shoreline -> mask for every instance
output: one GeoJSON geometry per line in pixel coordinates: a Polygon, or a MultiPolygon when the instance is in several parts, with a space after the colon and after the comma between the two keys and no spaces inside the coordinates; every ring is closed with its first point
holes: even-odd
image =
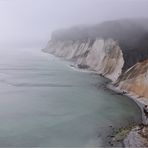
{"type": "Polygon", "coordinates": [[[118,94],[120,94],[124,96],[126,96],[130,99],[131,99],[136,103],[139,108],[140,108],[141,112],[142,123],[144,124],[146,122],[145,118],[146,120],[143,110],[144,105],[148,105],[148,100],[145,98],[141,98],[138,96],[130,94],[130,92],[125,91],[127,90],[122,90],[117,87],[116,87],[111,83],[113,82],[109,79],[105,77],[104,77],[95,71],[88,69],[82,69],[77,66],[78,65],[71,64],[69,65],[68,66],[74,70],[86,73],[91,73],[96,74],[101,77],[104,78],[108,79],[110,82],[106,84],[106,88],[107,88],[113,91],[118,94]],[[124,92],[126,93],[123,93],[124,92]]]}
{"type": "MultiPolygon", "coordinates": [[[[148,136],[147,138],[148,127],[144,125],[146,123],[146,119],[143,110],[144,105],[148,104],[148,100],[145,99],[147,98],[142,98],[142,100],[140,100],[139,96],[136,96],[125,90],[122,90],[117,87],[116,87],[113,85],[111,80],[105,77],[105,78],[109,80],[111,82],[106,83],[105,86],[107,89],[111,90],[116,93],[127,97],[130,99],[132,99],[132,101],[136,103],[139,108],[141,112],[141,123],[138,125],[134,125],[131,127],[125,127],[120,129],[121,131],[117,134],[119,135],[121,134],[124,138],[122,140],[118,140],[114,138],[118,135],[115,134],[113,140],[112,138],[109,140],[113,142],[115,139],[115,142],[120,141],[121,145],[123,145],[123,147],[148,147],[148,136]],[[146,135],[146,138],[143,137],[143,135],[146,135]],[[124,133],[126,134],[123,134],[124,133]]],[[[68,66],[74,70],[86,73],[92,73],[96,74],[101,77],[104,78],[104,77],[100,75],[100,74],[95,71],[88,69],[82,69],[75,65],[71,62],[70,66],[69,64],[68,66]]],[[[119,130],[118,128],[117,130],[119,130]]]]}
{"type": "Polygon", "coordinates": [[[107,88],[114,91],[114,92],[119,93],[124,96],[126,96],[130,99],[131,99],[137,104],[141,111],[141,113],[142,123],[145,124],[146,123],[146,119],[143,111],[144,104],[145,106],[148,101],[147,100],[143,98],[141,101],[140,98],[137,97],[139,96],[133,95],[129,92],[126,92],[126,90],[122,90],[117,87],[113,86],[113,84],[107,84],[107,88]],[[125,92],[127,93],[122,93],[125,92]]]}
{"type": "Polygon", "coordinates": [[[124,96],[127,96],[128,98],[133,100],[137,105],[141,111],[141,117],[142,123],[136,126],[133,126],[129,132],[125,137],[123,140],[124,147],[148,147],[148,125],[144,125],[147,123],[146,120],[145,115],[143,109],[144,105],[148,104],[148,100],[145,99],[147,98],[138,98],[138,96],[134,95],[129,92],[124,93],[122,93],[126,91],[124,90],[122,90],[117,87],[113,86],[113,84],[107,84],[107,88],[111,90],[124,96]]]}
{"type": "MultiPolygon", "coordinates": [[[[147,102],[148,105],[148,100],[144,99],[140,101],[139,99],[138,101],[138,96],[135,96],[124,90],[122,90],[117,87],[116,87],[113,85],[111,80],[105,77],[107,79],[111,82],[105,84],[105,86],[106,88],[111,90],[115,92],[116,93],[120,94],[124,96],[127,96],[128,98],[133,100],[137,105],[141,111],[141,117],[142,121],[141,125],[144,121],[145,124],[145,118],[143,110],[143,106],[146,104],[145,101],[147,102]],[[122,93],[125,92],[127,93],[122,93]]],[[[138,131],[137,129],[141,128],[140,127],[140,125],[136,125],[138,126],[133,126],[129,132],[121,142],[121,144],[122,142],[124,147],[139,147],[138,144],[141,143],[143,143],[139,146],[141,147],[145,147],[145,142],[144,144],[141,134],[140,136],[138,135],[137,137],[138,131]],[[141,138],[134,140],[136,139],[132,138],[136,136],[137,138],[138,136],[141,138]]],[[[92,73],[97,74],[97,75],[102,77],[103,79],[104,77],[103,76],[95,71],[88,68],[85,69],[81,68],[80,68],[73,62],[69,60],[67,60],[65,61],[71,62],[68,64],[68,68],[69,67],[74,70],[86,73],[92,73]]],[[[52,53],[42,50],[42,52],[53,55],[52,53]]],[[[62,57],[60,57],[54,55],[55,57],[60,58],[62,57]]],[[[65,60],[64,58],[61,59],[64,59],[65,60]]],[[[146,146],[148,146],[147,144],[146,146]]]]}

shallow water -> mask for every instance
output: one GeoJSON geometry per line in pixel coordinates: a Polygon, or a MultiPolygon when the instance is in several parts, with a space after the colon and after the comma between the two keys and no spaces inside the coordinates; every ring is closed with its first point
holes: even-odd
{"type": "Polygon", "coordinates": [[[110,126],[116,127],[128,124],[133,121],[137,122],[140,121],[140,111],[136,104],[126,97],[116,95],[111,91],[105,89],[101,86],[108,80],[106,80],[92,73],[85,73],[74,70],[68,66],[69,63],[42,52],[40,50],[24,49],[16,50],[1,51],[0,60],[0,146],[26,147],[37,146],[45,147],[43,146],[68,147],[103,146],[107,145],[106,140],[111,131],[110,126]]]}

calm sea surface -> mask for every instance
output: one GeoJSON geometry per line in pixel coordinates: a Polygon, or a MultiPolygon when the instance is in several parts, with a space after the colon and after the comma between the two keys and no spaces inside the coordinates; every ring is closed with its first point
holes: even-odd
{"type": "Polygon", "coordinates": [[[68,62],[58,59],[39,50],[25,49],[19,50],[1,50],[0,59],[0,146],[27,147],[35,146],[42,147],[46,146],[49,147],[84,147],[108,145],[104,143],[111,131],[111,126],[116,127],[128,124],[133,121],[138,122],[140,119],[140,112],[136,104],[126,97],[117,95],[111,91],[105,89],[101,86],[108,80],[106,80],[92,73],[86,73],[74,70],[68,66],[68,62]]]}

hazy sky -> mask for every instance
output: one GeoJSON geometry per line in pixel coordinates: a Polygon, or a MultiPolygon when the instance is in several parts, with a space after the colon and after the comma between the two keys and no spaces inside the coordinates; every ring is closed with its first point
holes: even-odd
{"type": "Polygon", "coordinates": [[[50,38],[51,32],[56,29],[63,28],[80,24],[91,24],[106,20],[122,18],[133,17],[147,17],[148,13],[148,0],[0,0],[0,45],[7,44],[7,45],[24,43],[33,44],[42,43],[43,46],[50,38]]]}

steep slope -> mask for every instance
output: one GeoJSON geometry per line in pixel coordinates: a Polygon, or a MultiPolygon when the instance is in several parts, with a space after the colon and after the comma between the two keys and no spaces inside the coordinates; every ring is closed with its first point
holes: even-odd
{"type": "Polygon", "coordinates": [[[69,60],[73,60],[80,68],[88,68],[95,71],[100,74],[110,79],[117,85],[122,89],[125,89],[134,93],[140,96],[148,97],[146,92],[148,79],[147,74],[147,64],[148,54],[148,19],[125,19],[121,20],[109,21],[99,24],[93,26],[89,26],[75,27],[68,29],[55,31],[52,35],[52,37],[44,51],[65,58],[69,60]],[[145,63],[145,65],[142,64],[145,63]]]}
{"type": "Polygon", "coordinates": [[[94,70],[100,74],[101,74],[110,79],[113,81],[117,80],[122,71],[122,69],[124,62],[122,52],[117,42],[111,39],[103,40],[105,39],[97,39],[92,42],[91,40],[85,41],[50,41],[47,48],[45,49],[44,50],[44,51],[49,52],[57,56],[64,57],[64,58],[73,60],[79,67],[87,67],[92,70],[94,70]]]}
{"type": "Polygon", "coordinates": [[[120,88],[122,90],[123,90],[133,93],[134,95],[138,95],[140,97],[148,98],[148,60],[146,60],[144,61],[136,64],[120,76],[116,83],[116,86],[120,88]]]}

